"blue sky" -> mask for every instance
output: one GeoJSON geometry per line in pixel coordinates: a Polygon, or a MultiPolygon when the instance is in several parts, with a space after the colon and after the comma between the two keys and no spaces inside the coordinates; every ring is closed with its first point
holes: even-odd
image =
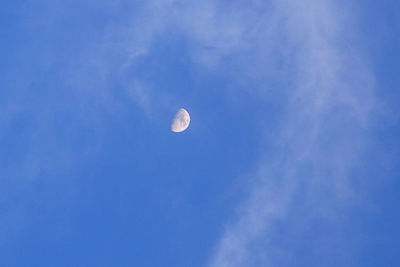
{"type": "Polygon", "coordinates": [[[0,3],[0,238],[0,266],[205,266],[216,267],[259,266],[400,266],[399,246],[400,168],[400,111],[398,107],[400,78],[400,21],[398,1],[297,1],[285,0],[215,1],[148,0],[144,1],[42,0],[6,1],[0,3]],[[191,114],[191,124],[185,132],[178,134],[170,131],[171,121],[181,106],[191,114]]]}

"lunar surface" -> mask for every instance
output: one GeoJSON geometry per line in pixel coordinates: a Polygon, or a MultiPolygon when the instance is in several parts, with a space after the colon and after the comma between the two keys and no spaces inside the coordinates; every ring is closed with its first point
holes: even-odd
{"type": "Polygon", "coordinates": [[[175,116],[173,121],[171,125],[171,130],[174,132],[181,132],[185,131],[188,127],[190,123],[190,116],[188,112],[184,109],[182,107],[177,113],[175,116]]]}

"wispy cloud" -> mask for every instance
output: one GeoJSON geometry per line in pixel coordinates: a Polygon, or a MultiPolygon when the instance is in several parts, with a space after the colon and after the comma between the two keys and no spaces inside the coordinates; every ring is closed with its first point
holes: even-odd
{"type": "MultiPolygon", "coordinates": [[[[289,60],[293,67],[287,78],[292,81],[293,87],[284,109],[280,134],[270,141],[276,147],[275,154],[260,163],[260,170],[256,175],[258,179],[247,200],[241,206],[235,220],[227,224],[225,232],[218,244],[210,266],[276,266],[290,263],[292,255],[289,248],[275,244],[273,238],[276,234],[276,229],[279,224],[285,223],[300,231],[305,229],[304,223],[308,218],[323,217],[334,218],[350,199],[355,199],[354,191],[350,183],[350,173],[362,156],[363,150],[368,143],[368,134],[366,128],[370,111],[374,104],[373,93],[373,77],[367,62],[357,52],[356,31],[352,26],[351,12],[331,1],[310,1],[303,2],[287,1],[276,1],[273,15],[279,25],[274,31],[284,31],[287,38],[280,48],[287,50],[290,56],[281,60],[289,60]],[[296,213],[299,199],[307,208],[300,219],[293,218],[289,213],[296,213]]],[[[266,47],[266,49],[279,49],[279,47],[266,47]]],[[[282,233],[281,239],[288,237],[282,233]]],[[[269,24],[263,25],[268,30],[269,24]]]]}
{"type": "MultiPolygon", "coordinates": [[[[181,33],[190,43],[190,52],[194,63],[215,71],[221,69],[234,72],[232,78],[245,84],[255,78],[261,81],[259,88],[251,89],[257,95],[265,89],[262,83],[274,78],[285,81],[286,99],[282,99],[277,136],[267,136],[265,142],[275,148],[272,154],[260,159],[259,170],[254,173],[255,181],[247,200],[241,204],[235,217],[228,222],[209,265],[218,267],[253,266],[275,266],[285,260],[290,261],[290,250],[274,243],[278,225],[283,222],[291,224],[293,229],[300,229],[308,217],[335,217],[338,209],[355,197],[353,188],[350,184],[349,173],[362,155],[364,147],[369,143],[365,128],[368,124],[370,111],[374,104],[373,89],[374,80],[367,62],[357,51],[357,32],[352,22],[353,17],[349,10],[335,2],[327,0],[289,1],[219,1],[209,0],[199,1],[153,0],[139,7],[131,20],[109,24],[96,42],[86,45],[84,51],[62,71],[68,77],[62,86],[72,89],[75,96],[70,99],[78,110],[72,112],[81,119],[81,114],[93,114],[94,105],[100,111],[106,106],[119,105],[118,100],[109,89],[108,76],[117,77],[130,100],[147,113],[161,101],[158,93],[154,92],[152,86],[134,75],[132,79],[123,80],[124,72],[150,53],[154,42],[172,30],[181,33]],[[301,219],[292,217],[298,211],[304,212],[301,219]],[[308,207],[299,208],[299,199],[308,207]]],[[[38,147],[43,139],[48,139],[56,125],[53,119],[49,128],[47,116],[52,112],[44,112],[43,121],[36,137],[32,136],[31,151],[26,156],[31,163],[32,172],[37,175],[37,166],[46,164],[38,161],[38,147]]],[[[55,140],[53,146],[48,147],[50,151],[62,150],[69,154],[68,148],[59,149],[60,140],[55,140]]],[[[63,155],[58,154],[61,162],[65,162],[63,155]]],[[[163,95],[168,103],[168,92],[163,95]]]]}
{"type": "MultiPolygon", "coordinates": [[[[327,218],[334,221],[346,205],[357,198],[350,174],[358,164],[368,143],[368,127],[370,112],[374,105],[373,87],[374,80],[371,68],[358,50],[357,31],[354,22],[356,15],[345,6],[333,1],[256,1],[223,3],[216,1],[158,1],[149,1],[146,9],[152,20],[137,19],[136,29],[146,28],[144,36],[134,31],[132,42],[145,45],[132,51],[129,64],[133,64],[137,54],[143,55],[151,47],[151,43],[170,27],[186,36],[191,42],[190,48],[194,63],[216,71],[220,69],[233,72],[231,77],[240,83],[252,82],[252,78],[260,80],[259,88],[252,89],[254,94],[262,94],[265,88],[262,84],[270,79],[285,80],[285,86],[278,89],[286,91],[287,99],[282,99],[279,121],[275,126],[279,135],[266,137],[265,143],[274,148],[273,153],[260,160],[258,171],[253,174],[256,178],[247,200],[242,203],[233,219],[226,224],[225,232],[217,243],[215,253],[209,263],[210,266],[283,266],[291,263],[292,251],[274,239],[280,224],[289,224],[294,231],[304,231],[306,224],[315,218],[327,218]],[[300,212],[303,218],[292,218],[300,212]]],[[[144,106],[152,105],[151,92],[145,93],[137,88],[133,92],[138,104],[144,106]]],[[[289,233],[281,234],[281,239],[288,238],[289,233]]]]}

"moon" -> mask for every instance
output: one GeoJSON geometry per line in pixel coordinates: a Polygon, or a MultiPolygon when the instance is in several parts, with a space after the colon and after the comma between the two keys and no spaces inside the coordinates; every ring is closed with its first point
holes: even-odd
{"type": "Polygon", "coordinates": [[[183,108],[181,108],[176,114],[173,121],[171,125],[171,131],[176,132],[181,132],[185,131],[188,127],[190,123],[190,116],[188,112],[183,108]]]}

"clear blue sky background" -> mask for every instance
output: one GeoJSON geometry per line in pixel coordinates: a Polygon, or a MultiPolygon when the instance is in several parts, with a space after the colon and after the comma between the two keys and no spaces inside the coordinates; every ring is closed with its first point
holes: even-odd
{"type": "Polygon", "coordinates": [[[199,1],[160,0],[137,1],[51,0],[6,0],[0,2],[0,228],[0,266],[7,266],[308,266],[400,266],[400,166],[400,91],[400,29],[399,2],[394,0],[376,1],[258,0],[242,1],[209,0],[199,1]],[[192,121],[187,131],[176,135],[169,128],[174,114],[182,106],[190,112],[192,121]]]}

